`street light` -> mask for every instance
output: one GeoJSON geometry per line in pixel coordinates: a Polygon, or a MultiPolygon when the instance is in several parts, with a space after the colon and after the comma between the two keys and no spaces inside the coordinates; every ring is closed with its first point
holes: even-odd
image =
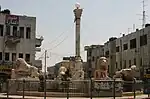
{"type": "Polygon", "coordinates": [[[75,5],[75,6],[77,9],[80,8],[80,3],[77,2],[75,5]]]}

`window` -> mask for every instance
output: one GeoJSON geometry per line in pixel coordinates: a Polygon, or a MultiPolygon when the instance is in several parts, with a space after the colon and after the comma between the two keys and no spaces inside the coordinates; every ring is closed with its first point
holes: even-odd
{"type": "Polygon", "coordinates": [[[122,68],[126,68],[126,60],[124,60],[124,67],[122,68]]]}
{"type": "Polygon", "coordinates": [[[13,36],[16,37],[17,37],[17,27],[15,26],[13,26],[13,36]]]}
{"type": "Polygon", "coordinates": [[[5,53],[5,60],[8,61],[9,61],[9,53],[5,53]]]}
{"type": "Polygon", "coordinates": [[[9,25],[7,25],[6,28],[6,35],[10,35],[10,30],[11,30],[9,25]]]}
{"type": "Polygon", "coordinates": [[[128,44],[124,44],[123,47],[124,50],[127,50],[128,48],[128,44]]]}
{"type": "Polygon", "coordinates": [[[134,58],[134,65],[136,65],[136,58],[134,58]]]}
{"type": "Polygon", "coordinates": [[[129,60],[129,67],[131,67],[131,60],[129,60]]]}
{"type": "Polygon", "coordinates": [[[118,69],[118,63],[116,61],[116,69],[118,69]]]}
{"type": "Polygon", "coordinates": [[[142,36],[140,36],[140,46],[148,45],[147,44],[147,34],[146,34],[142,36]]]}
{"type": "Polygon", "coordinates": [[[96,60],[95,59],[94,55],[92,58],[92,61],[96,60]]]}
{"type": "Polygon", "coordinates": [[[1,61],[3,57],[2,56],[2,52],[0,52],[0,59],[1,61]]]}
{"type": "Polygon", "coordinates": [[[19,27],[20,34],[20,38],[24,38],[24,27],[19,27]]]}
{"type": "Polygon", "coordinates": [[[32,28],[28,27],[26,29],[26,38],[29,39],[31,38],[31,29],[32,28]]]}
{"type": "Polygon", "coordinates": [[[23,58],[23,54],[21,53],[19,53],[19,58],[23,58]]]}
{"type": "Polygon", "coordinates": [[[120,66],[122,70],[122,61],[120,61],[120,66]]]}
{"type": "Polygon", "coordinates": [[[12,53],[12,61],[15,61],[16,59],[16,53],[12,53]]]}
{"type": "Polygon", "coordinates": [[[30,54],[26,54],[25,59],[25,61],[30,62],[30,54]]]}
{"type": "Polygon", "coordinates": [[[140,66],[142,66],[143,65],[142,61],[142,57],[140,60],[140,66]]]}
{"type": "Polygon", "coordinates": [[[130,49],[136,48],[136,38],[131,40],[130,41],[130,49]]]}
{"type": "Polygon", "coordinates": [[[2,25],[0,25],[0,36],[3,36],[3,30],[4,26],[2,25]]]}
{"type": "Polygon", "coordinates": [[[116,47],[116,52],[119,52],[119,46],[116,47]]]}
{"type": "Polygon", "coordinates": [[[108,59],[109,55],[109,51],[106,51],[105,54],[105,55],[108,59]]]}

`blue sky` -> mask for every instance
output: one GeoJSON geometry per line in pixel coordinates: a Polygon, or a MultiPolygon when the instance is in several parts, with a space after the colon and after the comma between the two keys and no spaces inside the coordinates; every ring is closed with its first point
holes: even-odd
{"type": "MultiPolygon", "coordinates": [[[[75,40],[74,25],[73,21],[74,19],[74,13],[73,15],[74,3],[79,2],[84,9],[81,22],[81,54],[83,59],[86,60],[86,54],[83,50],[85,45],[96,44],[102,44],[106,41],[107,41],[109,37],[114,36],[115,36],[119,37],[121,32],[122,33],[128,34],[128,28],[131,28],[129,32],[133,31],[133,24],[135,24],[137,29],[141,27],[141,20],[142,16],[136,14],[142,14],[142,0],[77,0],[23,0],[0,0],[2,9],[7,8],[9,8],[13,14],[20,14],[32,16],[36,16],[37,18],[37,35],[41,35],[44,36],[44,41],[42,47],[42,48],[49,49],[48,54],[49,58],[47,60],[47,65],[50,66],[56,63],[57,62],[61,61],[63,56],[67,56],[74,55],[75,52],[74,47],[75,49],[74,38],[75,40]]],[[[146,12],[148,16],[150,13],[150,5],[148,5],[150,1],[146,0],[146,12]]],[[[42,52],[37,54],[37,58],[39,58],[43,52],[43,49],[42,52]]],[[[146,22],[150,22],[148,17],[146,22]]]]}

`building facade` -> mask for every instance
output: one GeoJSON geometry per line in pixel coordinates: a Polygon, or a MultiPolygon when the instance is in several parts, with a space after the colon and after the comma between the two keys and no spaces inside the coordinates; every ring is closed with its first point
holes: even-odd
{"type": "Polygon", "coordinates": [[[37,51],[40,51],[40,47],[42,43],[44,37],[36,38],[36,17],[30,17],[26,16],[14,15],[11,14],[6,12],[7,13],[1,11],[0,14],[0,62],[1,66],[0,67],[4,68],[6,67],[1,65],[5,63],[10,63],[16,60],[16,58],[23,58],[29,63],[33,65],[35,65],[39,67],[40,69],[42,66],[42,61],[38,60],[35,60],[35,55],[37,51]]]}
{"type": "Polygon", "coordinates": [[[102,56],[104,56],[108,59],[109,69],[108,71],[110,76],[114,75],[114,73],[118,70],[125,68],[129,68],[131,65],[135,65],[139,68],[143,68],[141,67],[145,65],[150,65],[150,24],[146,24],[144,29],[136,29],[136,31],[127,35],[123,34],[121,38],[112,37],[103,45],[96,45],[86,46],[85,49],[87,52],[87,71],[91,68],[93,74],[93,72],[97,67],[96,68],[97,59],[102,56]]]}
{"type": "Polygon", "coordinates": [[[112,41],[110,40],[106,43],[104,45],[105,56],[107,56],[109,60],[109,69],[111,74],[115,73],[116,70],[119,70],[124,68],[128,68],[132,65],[136,65],[138,68],[142,68],[142,66],[146,65],[150,65],[150,25],[148,24],[146,24],[144,29],[136,29],[136,31],[127,35],[122,34],[124,35],[123,36],[119,38],[116,38],[113,40],[112,41]]]}
{"type": "Polygon", "coordinates": [[[104,45],[92,45],[90,46],[85,46],[84,50],[85,49],[86,52],[87,50],[87,61],[86,65],[87,65],[85,69],[85,70],[88,75],[92,75],[93,77],[94,73],[94,72],[97,68],[98,70],[97,63],[98,58],[105,56],[104,55],[104,45]],[[87,73],[90,72],[91,72],[91,74],[87,73]]]}

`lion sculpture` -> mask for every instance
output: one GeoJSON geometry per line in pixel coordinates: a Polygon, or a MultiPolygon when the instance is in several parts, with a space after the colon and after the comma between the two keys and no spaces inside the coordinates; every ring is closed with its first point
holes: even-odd
{"type": "MultiPolygon", "coordinates": [[[[136,75],[139,71],[139,69],[134,65],[133,65],[129,68],[123,69],[119,71],[117,71],[113,77],[115,79],[120,79],[124,81],[125,81],[123,85],[123,90],[124,92],[128,92],[133,91],[132,81],[136,80],[136,76],[138,75],[136,75]]],[[[142,89],[140,88],[139,88],[140,90],[142,89]]]]}
{"type": "Polygon", "coordinates": [[[127,81],[131,81],[137,76],[134,74],[137,74],[135,73],[139,71],[137,67],[134,65],[133,65],[129,68],[123,69],[119,71],[116,71],[115,76],[114,74],[113,78],[121,78],[123,80],[127,81]]]}
{"type": "Polygon", "coordinates": [[[15,62],[15,69],[12,69],[12,75],[13,75],[13,78],[16,78],[14,77],[14,74],[15,76],[18,75],[18,73],[26,73],[26,74],[29,74],[29,76],[27,76],[32,78],[38,78],[39,77],[39,71],[38,71],[38,68],[35,67],[35,66],[32,66],[27,63],[23,58],[19,58],[16,60],[16,62],[15,62]],[[16,74],[16,75],[15,74],[16,74]]]}
{"type": "Polygon", "coordinates": [[[64,64],[63,63],[59,69],[57,78],[62,79],[65,77],[66,77],[65,80],[67,78],[71,80],[83,80],[84,78],[84,72],[82,66],[82,61],[78,60],[72,61],[73,60],[69,60],[68,63],[70,65],[64,64]]]}
{"type": "Polygon", "coordinates": [[[108,61],[106,57],[100,57],[97,62],[96,71],[95,69],[94,75],[94,79],[97,80],[109,80],[110,78],[108,76],[108,72],[107,74],[108,70],[108,61]]]}

